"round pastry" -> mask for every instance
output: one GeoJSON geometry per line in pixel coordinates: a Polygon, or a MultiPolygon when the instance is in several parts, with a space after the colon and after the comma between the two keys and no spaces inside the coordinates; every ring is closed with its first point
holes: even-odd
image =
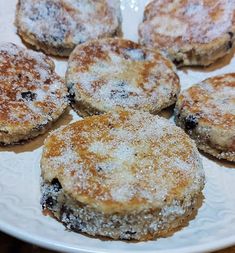
{"type": "Polygon", "coordinates": [[[91,39],[116,36],[120,33],[121,18],[120,5],[120,0],[102,0],[98,1],[94,0],[19,0],[18,3],[16,13],[16,24],[19,34],[24,41],[37,48],[42,50],[47,54],[63,56],[68,56],[77,44],[79,44],[91,39]]]}
{"type": "Polygon", "coordinates": [[[140,24],[139,29],[140,42],[147,46],[163,50],[177,66],[198,65],[205,66],[209,65],[230,52],[234,46],[235,36],[235,2],[232,0],[182,0],[178,1],[167,0],[163,1],[159,0],[154,0],[147,5],[145,9],[143,22],[140,24]]]}
{"type": "Polygon", "coordinates": [[[22,48],[11,43],[0,44],[0,144],[14,144],[24,140],[27,140],[45,132],[50,127],[51,123],[57,119],[64,111],[68,105],[67,90],[63,80],[55,73],[54,69],[55,69],[53,61],[49,58],[41,53],[36,52],[22,48]]]}
{"type": "Polygon", "coordinates": [[[143,47],[131,41],[118,38],[114,39],[110,39],[96,40],[77,46],[69,58],[68,68],[66,76],[66,80],[72,100],[74,109],[82,116],[97,114],[109,111],[114,111],[121,108],[138,109],[155,113],[175,103],[180,90],[179,78],[174,71],[174,65],[157,51],[153,51],[143,47]]]}
{"type": "Polygon", "coordinates": [[[69,229],[79,232],[84,232],[93,236],[103,236],[115,239],[125,239],[146,240],[168,235],[187,224],[197,210],[202,198],[201,191],[204,185],[204,173],[198,151],[193,141],[179,128],[170,123],[166,119],[152,115],[147,112],[131,110],[132,111],[122,111],[89,117],[52,132],[46,140],[41,161],[42,177],[42,196],[41,203],[45,212],[51,214],[60,221],[69,229]]]}
{"type": "Polygon", "coordinates": [[[182,92],[180,95],[176,105],[175,116],[176,124],[184,129],[196,142],[198,148],[220,159],[226,159],[230,161],[235,161],[235,74],[226,74],[224,75],[210,78],[182,92]]]}

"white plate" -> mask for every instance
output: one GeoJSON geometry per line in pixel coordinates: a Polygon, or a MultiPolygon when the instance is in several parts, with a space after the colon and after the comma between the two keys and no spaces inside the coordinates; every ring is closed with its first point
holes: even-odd
{"type": "MultiPolygon", "coordinates": [[[[40,190],[39,186],[40,178],[40,170],[39,163],[42,150],[42,143],[46,136],[44,135],[27,144],[20,146],[0,148],[0,229],[5,232],[19,238],[38,245],[52,249],[69,252],[116,252],[120,253],[125,252],[176,252],[199,252],[215,250],[235,244],[235,166],[229,163],[216,162],[203,156],[203,160],[206,173],[207,182],[204,191],[205,200],[196,217],[188,226],[170,237],[154,241],[135,243],[130,243],[119,241],[105,241],[66,231],[63,225],[51,218],[42,215],[39,202],[40,198],[40,190]]],[[[235,58],[228,56],[217,64],[203,71],[199,69],[196,70],[178,71],[182,82],[182,87],[185,88],[208,77],[223,73],[231,72],[235,67],[235,58]]],[[[141,21],[143,13],[143,7],[147,1],[127,0],[123,0],[122,5],[124,29],[124,34],[126,38],[137,40],[137,25],[141,21]]],[[[16,30],[14,26],[14,15],[16,0],[0,0],[0,41],[10,41],[18,44],[22,44],[20,39],[16,34],[16,30]]],[[[76,117],[75,113],[71,112],[65,115],[53,128],[66,124],[76,117]]],[[[66,68],[66,62],[56,59],[56,70],[63,76],[66,68]]]]}

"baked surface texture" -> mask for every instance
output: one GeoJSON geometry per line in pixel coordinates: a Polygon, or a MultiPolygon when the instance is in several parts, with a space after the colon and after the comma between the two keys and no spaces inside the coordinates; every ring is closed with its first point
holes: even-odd
{"type": "Polygon", "coordinates": [[[16,24],[19,34],[24,41],[40,50],[42,50],[48,54],[62,56],[69,56],[69,55],[76,45],[92,39],[117,36],[121,33],[121,23],[120,0],[102,0],[98,1],[94,0],[19,0],[18,3],[16,13],[16,24]]]}
{"type": "Polygon", "coordinates": [[[86,233],[93,236],[103,236],[115,239],[124,239],[147,240],[168,235],[186,225],[194,215],[200,205],[202,197],[201,192],[204,186],[204,173],[198,151],[193,141],[179,128],[170,123],[165,119],[140,111],[125,111],[121,111],[88,117],[52,132],[46,140],[41,161],[42,189],[42,198],[41,203],[44,210],[52,214],[68,228],[72,230],[86,233]]]}
{"type": "Polygon", "coordinates": [[[171,60],[178,66],[198,65],[205,66],[209,65],[225,55],[231,52],[234,47],[235,35],[235,4],[234,0],[179,0],[154,0],[149,3],[145,9],[143,22],[139,25],[139,37],[140,43],[150,47],[164,50],[171,60]]]}
{"type": "Polygon", "coordinates": [[[15,144],[32,138],[45,132],[50,126],[53,121],[57,120],[60,115],[64,112],[68,104],[67,91],[64,81],[54,71],[55,67],[53,61],[43,54],[28,50],[11,43],[2,43],[0,46],[0,144],[15,144]]]}
{"type": "Polygon", "coordinates": [[[69,59],[68,69],[66,75],[66,82],[73,102],[73,106],[78,113],[83,116],[98,114],[109,111],[114,111],[121,108],[127,108],[147,111],[152,113],[156,113],[169,106],[175,103],[180,90],[179,78],[175,72],[174,65],[159,52],[147,49],[138,44],[128,40],[118,38],[114,39],[110,39],[94,40],[76,47],[69,59]]]}
{"type": "Polygon", "coordinates": [[[176,124],[184,129],[196,142],[198,148],[220,159],[226,159],[230,161],[235,161],[235,74],[225,74],[225,75],[213,77],[191,87],[181,93],[177,102],[175,112],[175,118],[176,124]]]}

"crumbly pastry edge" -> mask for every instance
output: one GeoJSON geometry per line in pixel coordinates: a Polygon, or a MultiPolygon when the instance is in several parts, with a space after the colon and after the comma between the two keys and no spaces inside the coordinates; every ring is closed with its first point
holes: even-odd
{"type": "Polygon", "coordinates": [[[54,187],[51,183],[42,182],[41,187],[42,197],[41,202],[44,214],[48,214],[64,224],[67,229],[77,232],[85,233],[92,236],[100,236],[117,240],[134,240],[141,241],[152,240],[161,237],[166,237],[172,235],[172,234],[188,224],[188,223],[197,213],[198,208],[201,206],[203,200],[203,196],[201,192],[196,193],[192,196],[187,196],[182,201],[177,200],[171,205],[160,208],[145,210],[138,212],[105,214],[79,202],[77,202],[72,199],[58,186],[54,187]]]}
{"type": "MultiPolygon", "coordinates": [[[[71,106],[74,110],[79,116],[84,117],[95,115],[99,115],[107,112],[108,111],[102,110],[101,110],[93,106],[92,103],[90,103],[85,100],[81,99],[77,99],[77,96],[74,97],[71,102],[71,106]]],[[[177,100],[177,97],[171,99],[169,102],[170,103],[165,103],[160,107],[154,108],[152,111],[144,110],[153,114],[157,114],[161,112],[162,110],[167,108],[174,104],[177,100]]],[[[117,111],[122,108],[121,107],[117,109],[117,111]]],[[[68,91],[71,92],[72,91],[70,90],[68,91]]],[[[71,94],[70,92],[70,96],[71,96],[71,94]]]]}
{"type": "MultiPolygon", "coordinates": [[[[148,240],[169,235],[183,226],[187,225],[188,221],[194,218],[193,213],[201,206],[196,204],[202,199],[201,192],[204,186],[204,175],[198,173],[194,188],[194,180],[190,181],[190,185],[183,194],[177,194],[168,200],[162,199],[158,202],[148,201],[144,204],[139,205],[133,209],[128,203],[125,208],[116,207],[112,210],[112,199],[107,208],[102,208],[99,204],[96,199],[90,199],[89,202],[83,200],[83,198],[77,198],[80,194],[72,189],[66,187],[67,183],[63,181],[63,172],[68,170],[61,168],[55,169],[48,164],[50,156],[45,155],[48,147],[46,143],[41,161],[41,188],[42,196],[41,203],[45,214],[50,214],[55,218],[63,223],[70,230],[78,232],[83,232],[93,236],[101,236],[110,237],[114,239],[139,240],[148,240]]],[[[197,168],[199,171],[203,168],[200,162],[197,168]]],[[[54,132],[51,136],[60,134],[58,132],[54,132]]],[[[197,151],[195,145],[193,144],[195,151],[197,151]]],[[[184,134],[182,130],[178,130],[184,134]]]]}
{"type": "MultiPolygon", "coordinates": [[[[32,33],[26,31],[24,31],[28,29],[22,29],[20,23],[20,0],[18,0],[16,7],[15,21],[15,25],[17,28],[17,32],[25,43],[39,51],[43,51],[45,54],[54,56],[65,57],[69,57],[69,56],[77,45],[76,45],[72,43],[63,46],[57,47],[54,46],[47,43],[45,43],[38,41],[32,33]]],[[[122,36],[122,19],[120,10],[117,10],[118,23],[118,27],[116,29],[113,34],[107,33],[102,35],[102,39],[104,37],[116,37],[122,36]]]]}
{"type": "Polygon", "coordinates": [[[177,104],[174,113],[175,121],[176,125],[180,127],[185,130],[190,137],[194,140],[198,148],[199,149],[219,159],[223,159],[227,160],[231,162],[235,162],[235,152],[233,151],[226,150],[221,148],[216,148],[216,146],[212,143],[210,139],[210,135],[211,129],[206,126],[201,125],[194,128],[195,129],[186,130],[185,125],[185,118],[190,114],[186,112],[182,112],[182,110],[179,110],[177,104]]]}
{"type": "Polygon", "coordinates": [[[15,133],[10,134],[6,132],[0,130],[0,146],[14,145],[19,144],[24,144],[24,143],[29,141],[34,138],[45,133],[52,127],[53,123],[57,121],[62,114],[65,113],[67,106],[68,106],[67,103],[64,103],[64,106],[59,109],[54,115],[52,119],[47,121],[48,122],[37,128],[37,127],[27,130],[29,131],[24,131],[20,133],[15,132],[15,133]]]}
{"type": "MultiPolygon", "coordinates": [[[[43,121],[37,123],[39,124],[34,124],[32,127],[28,128],[20,127],[22,126],[15,127],[11,125],[7,125],[10,127],[5,128],[4,124],[0,126],[0,146],[14,145],[19,144],[23,144],[33,139],[39,135],[41,135],[48,131],[52,126],[66,110],[69,104],[68,98],[68,94],[66,86],[63,78],[62,77],[63,83],[63,87],[61,91],[63,90],[63,97],[59,98],[64,101],[63,102],[61,107],[57,107],[57,108],[51,115],[47,115],[46,119],[43,119],[43,121]]],[[[36,54],[40,54],[44,56],[44,61],[46,61],[49,66],[50,72],[56,74],[55,71],[55,66],[54,62],[51,58],[46,55],[41,54],[43,53],[38,53],[36,54]]],[[[22,47],[21,50],[28,51],[22,47]]]]}
{"type": "MultiPolygon", "coordinates": [[[[172,48],[163,50],[165,55],[178,67],[189,66],[208,66],[215,62],[219,59],[232,52],[235,47],[235,27],[233,26],[229,31],[219,38],[213,40],[212,42],[203,44],[198,43],[194,43],[182,46],[177,51],[172,48]]],[[[145,38],[141,37],[140,26],[139,29],[139,40],[140,44],[150,47],[158,49],[154,45],[150,45],[145,43],[145,38]]]]}
{"type": "MultiPolygon", "coordinates": [[[[107,112],[110,110],[106,110],[104,106],[99,106],[100,108],[97,107],[93,105],[92,101],[88,98],[79,93],[79,91],[74,89],[75,84],[70,82],[69,79],[70,74],[71,76],[69,63],[68,62],[68,67],[65,76],[65,81],[68,89],[70,100],[70,104],[72,108],[76,111],[79,116],[84,117],[102,114],[107,112]]],[[[143,46],[143,49],[148,49],[146,50],[161,54],[163,58],[167,59],[172,68],[172,72],[174,72],[178,79],[178,85],[174,85],[174,87],[172,87],[172,95],[170,99],[166,101],[165,97],[162,96],[157,100],[162,102],[160,106],[155,104],[153,104],[147,108],[141,110],[148,112],[152,114],[157,114],[161,112],[162,110],[167,108],[175,104],[176,102],[181,89],[179,76],[177,74],[175,65],[158,50],[149,49],[149,48],[143,46]]],[[[69,58],[69,62],[73,62],[73,53],[72,53],[69,58]]],[[[116,106],[116,110],[119,110],[124,108],[120,106],[116,106]]],[[[108,40],[113,38],[107,38],[103,40],[108,40]]],[[[92,42],[98,41],[100,40],[92,40],[92,42]]],[[[131,108],[137,110],[139,109],[137,108],[131,108]]],[[[126,39],[120,38],[121,40],[125,40],[126,39]]],[[[78,48],[80,45],[75,46],[78,48]]],[[[74,53],[76,49],[77,48],[75,48],[74,53]]]]}

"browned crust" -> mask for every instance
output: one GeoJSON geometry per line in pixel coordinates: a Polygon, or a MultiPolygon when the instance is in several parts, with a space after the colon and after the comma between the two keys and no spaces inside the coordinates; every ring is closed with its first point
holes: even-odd
{"type": "Polygon", "coordinates": [[[96,114],[100,114],[109,111],[114,111],[121,108],[128,108],[148,111],[154,114],[175,103],[180,90],[180,85],[179,78],[175,72],[175,68],[171,62],[163,56],[160,52],[151,50],[131,41],[117,38],[111,39],[94,40],[78,46],[76,48],[70,56],[68,68],[66,74],[66,82],[69,89],[73,108],[82,116],[86,116],[96,114]],[[93,88],[86,90],[85,82],[79,81],[79,76],[84,74],[92,78],[95,73],[95,68],[99,67],[99,63],[105,63],[111,68],[116,68],[115,62],[110,58],[111,54],[121,58],[119,73],[114,75],[107,71],[102,72],[101,78],[95,76],[94,81],[90,81],[89,85],[93,88]],[[115,87],[114,82],[124,82],[122,90],[125,93],[122,100],[119,96],[116,101],[116,90],[121,93],[120,88],[115,87]],[[127,54],[135,50],[143,54],[144,58],[139,60],[133,59],[127,54]],[[102,88],[107,86],[108,91],[99,95],[102,88]],[[155,99],[154,97],[155,92],[157,94],[155,99]],[[107,83],[112,83],[112,87],[107,83]],[[128,97],[128,101],[124,99],[128,97]],[[75,75],[78,75],[76,80],[75,75]]]}
{"type": "MultiPolygon", "coordinates": [[[[17,28],[17,32],[25,43],[31,46],[37,50],[41,50],[45,53],[49,55],[51,55],[63,57],[68,57],[76,46],[72,41],[64,43],[61,43],[61,45],[56,46],[52,43],[47,42],[36,38],[35,34],[28,32],[26,28],[22,26],[20,19],[21,19],[20,6],[20,1],[22,0],[18,0],[17,6],[16,7],[15,24],[17,28]]],[[[105,37],[109,37],[122,36],[121,23],[121,17],[118,17],[119,21],[119,24],[115,30],[116,31],[104,33],[100,36],[101,38],[105,37]]]]}
{"type": "MultiPolygon", "coordinates": [[[[197,43],[190,41],[181,44],[178,48],[173,45],[166,47],[161,47],[158,43],[158,41],[153,39],[151,42],[147,42],[148,39],[144,33],[144,27],[151,26],[151,21],[157,13],[160,15],[166,15],[160,12],[162,11],[156,9],[154,13],[154,2],[159,1],[157,0],[148,4],[145,9],[143,23],[140,24],[139,29],[140,43],[141,43],[147,46],[162,49],[167,52],[168,56],[178,67],[185,66],[207,66],[213,63],[220,58],[233,51],[235,43],[235,12],[232,20],[232,26],[225,32],[219,37],[205,43],[197,43]]],[[[161,37],[166,39],[167,43],[170,41],[175,40],[169,36],[160,35],[161,37]]],[[[176,43],[182,40],[180,38],[176,38],[176,43]]],[[[172,15],[174,16],[174,12],[172,15]]]]}
{"type": "Polygon", "coordinates": [[[234,106],[234,98],[232,95],[235,88],[235,74],[231,73],[207,79],[200,83],[191,87],[187,90],[182,92],[179,96],[176,106],[175,113],[175,118],[176,124],[185,130],[196,142],[198,148],[212,155],[219,159],[225,159],[231,161],[235,161],[235,137],[234,133],[235,125],[235,117],[233,108],[234,106]]]}
{"type": "Polygon", "coordinates": [[[94,237],[97,237],[103,240],[110,240],[110,238],[116,240],[127,240],[133,242],[152,240],[162,237],[168,237],[183,228],[187,226],[190,220],[194,219],[197,214],[198,209],[201,207],[203,199],[202,193],[199,193],[192,197],[190,201],[186,203],[182,199],[180,207],[184,210],[184,214],[173,214],[163,215],[164,211],[163,209],[155,209],[145,210],[140,212],[136,211],[129,213],[117,214],[119,213],[108,214],[104,214],[90,207],[74,201],[65,195],[63,189],[58,189],[53,193],[51,193],[51,188],[47,193],[47,186],[42,184],[42,197],[41,202],[43,209],[43,214],[51,216],[61,222],[70,230],[94,237]],[[153,228],[152,224],[159,224],[153,228]]]}
{"type": "Polygon", "coordinates": [[[147,206],[159,206],[163,205],[163,197],[158,201],[148,201],[146,196],[159,196],[152,193],[151,183],[159,187],[166,187],[170,189],[165,200],[164,204],[171,204],[174,199],[181,198],[183,194],[194,195],[195,187],[201,188],[203,184],[203,171],[198,152],[193,142],[184,134],[182,130],[176,127],[170,128],[170,125],[157,130],[157,124],[169,124],[167,120],[152,115],[148,113],[132,111],[121,111],[117,114],[110,113],[97,116],[88,117],[81,121],[76,122],[51,134],[45,142],[44,149],[41,161],[42,176],[45,181],[50,182],[53,178],[57,178],[68,194],[82,203],[95,206],[104,212],[111,213],[115,210],[118,212],[135,209],[143,208],[147,206]],[[113,190],[115,184],[117,186],[130,178],[123,189],[125,193],[117,195],[113,190]],[[132,187],[132,183],[134,188],[140,195],[127,197],[125,187],[132,187]],[[125,151],[130,152],[130,159],[122,160],[117,153],[122,151],[115,151],[117,147],[121,147],[125,158],[125,151]],[[148,172],[146,176],[142,175],[143,180],[137,181],[141,173],[141,167],[144,167],[148,172]],[[183,164],[170,165],[174,160],[174,156],[183,161],[183,164]],[[133,139],[126,139],[122,131],[128,131],[130,137],[133,133],[133,139]],[[186,161],[190,161],[190,166],[183,171],[181,167],[186,161]],[[121,172],[123,179],[111,181],[121,172]],[[162,168],[159,164],[166,159],[170,159],[162,168]],[[162,153],[157,156],[153,155],[155,149],[162,153]],[[142,135],[142,130],[151,135],[147,137],[142,135]],[[195,186],[191,189],[193,177],[196,181],[195,186]],[[62,164],[58,167],[57,159],[61,158],[62,164]],[[124,167],[114,164],[120,160],[124,167]],[[173,146],[170,143],[178,141],[177,145],[173,146]],[[149,195],[145,195],[145,191],[150,191],[149,195]],[[162,173],[160,179],[156,175],[162,173]],[[166,186],[164,183],[167,177],[168,179],[166,186]],[[146,153],[148,153],[148,160],[146,160],[146,153]],[[155,166],[148,166],[149,162],[155,166]],[[163,136],[161,135],[160,131],[164,131],[163,136]],[[86,182],[84,188],[82,182],[86,182]],[[144,144],[147,149],[142,148],[144,144]],[[77,178],[78,173],[82,175],[77,178]],[[159,123],[154,121],[159,119],[159,123]],[[118,166],[117,171],[114,166],[118,166]],[[150,178],[145,181],[145,177],[150,178]],[[119,201],[119,197],[124,199],[119,201]],[[137,142],[139,147],[135,146],[137,142]],[[120,135],[116,136],[120,131],[120,135]],[[109,149],[104,153],[105,149],[109,149]],[[68,166],[68,162],[72,164],[68,166]]]}
{"type": "MultiPolygon", "coordinates": [[[[42,135],[48,131],[52,127],[53,123],[57,121],[58,120],[57,118],[52,121],[49,121],[45,126],[44,124],[43,128],[35,129],[30,130],[32,131],[27,132],[24,134],[18,134],[10,135],[6,133],[0,131],[0,145],[2,146],[6,146],[17,145],[17,144],[21,145],[26,143],[38,136],[41,135],[42,135]]],[[[60,115],[64,112],[64,108],[60,108],[63,109],[62,111],[57,113],[60,115]]]]}
{"type": "Polygon", "coordinates": [[[64,112],[68,104],[67,94],[67,90],[63,80],[55,72],[55,67],[53,61],[45,55],[28,50],[17,46],[11,43],[4,43],[0,45],[0,53],[4,60],[3,62],[0,62],[1,67],[0,72],[1,79],[0,86],[1,91],[0,108],[0,143],[6,145],[20,143],[44,133],[51,126],[52,122],[56,121],[60,115],[64,112]]]}

